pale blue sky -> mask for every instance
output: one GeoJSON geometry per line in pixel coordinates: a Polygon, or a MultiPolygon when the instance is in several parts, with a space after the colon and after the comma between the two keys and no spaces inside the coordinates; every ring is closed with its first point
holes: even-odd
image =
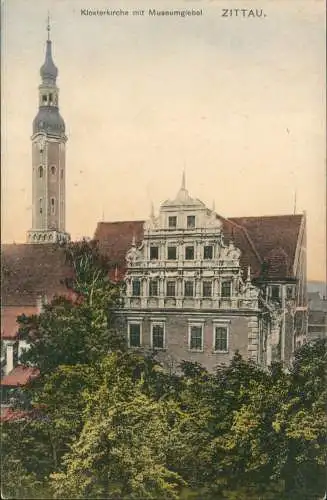
{"type": "Polygon", "coordinates": [[[297,210],[308,212],[308,273],[310,279],[325,279],[325,9],[323,0],[233,1],[144,1],[8,0],[3,2],[2,67],[2,145],[3,149],[2,176],[3,197],[2,232],[4,241],[23,241],[31,223],[31,127],[38,103],[39,70],[44,58],[47,10],[51,11],[54,60],[59,70],[60,109],[67,126],[67,229],[74,238],[92,234],[104,211],[106,220],[142,219],[148,216],[151,199],[157,207],[177,191],[184,164],[190,193],[211,206],[214,198],[217,212],[225,216],[266,215],[292,213],[297,189],[297,210]],[[202,8],[203,16],[190,18],[90,17],[79,14],[82,8],[202,8]],[[222,8],[263,8],[267,16],[263,19],[222,18],[222,8]]]}

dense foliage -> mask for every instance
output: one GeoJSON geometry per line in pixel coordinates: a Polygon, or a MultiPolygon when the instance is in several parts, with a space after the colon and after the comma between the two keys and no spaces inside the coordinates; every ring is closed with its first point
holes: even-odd
{"type": "Polygon", "coordinates": [[[72,285],[79,300],[56,298],[39,317],[21,318],[22,334],[31,341],[31,349],[25,353],[25,362],[37,365],[42,375],[25,390],[25,397],[17,397],[17,405],[28,411],[25,417],[2,424],[2,474],[3,494],[5,498],[71,498],[131,499],[136,498],[251,500],[310,500],[323,498],[325,489],[326,437],[326,342],[322,340],[303,346],[296,354],[292,368],[287,373],[275,364],[267,372],[245,361],[236,353],[230,365],[209,373],[197,363],[183,362],[180,376],[168,373],[151,357],[126,351],[119,343],[113,328],[113,310],[119,302],[119,289],[107,279],[107,272],[94,257],[93,250],[77,249],[72,256],[76,272],[72,285]]]}

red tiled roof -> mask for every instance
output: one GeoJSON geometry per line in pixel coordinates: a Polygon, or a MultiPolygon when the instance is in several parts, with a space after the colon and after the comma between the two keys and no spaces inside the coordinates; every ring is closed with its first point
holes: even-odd
{"type": "Polygon", "coordinates": [[[114,280],[116,272],[116,267],[118,272],[117,278],[122,279],[125,273],[126,267],[125,257],[127,252],[131,245],[133,236],[135,236],[136,245],[141,244],[143,237],[143,227],[144,221],[122,221],[120,222],[98,222],[94,236],[94,239],[98,241],[99,245],[99,250],[111,260],[112,267],[112,271],[109,276],[114,280]]]}
{"type": "Polygon", "coordinates": [[[37,368],[24,366],[22,365],[17,365],[10,373],[4,376],[1,380],[1,386],[24,386],[33,379],[39,376],[39,371],[37,368]]]}
{"type": "MultiPolygon", "coordinates": [[[[223,224],[223,232],[226,243],[232,238],[242,252],[241,257],[241,265],[244,272],[251,266],[251,273],[253,277],[259,276],[262,269],[262,264],[265,260],[269,265],[266,277],[293,277],[292,269],[303,215],[286,215],[284,216],[267,216],[257,217],[225,218],[219,217],[223,224]]],[[[136,243],[141,243],[143,236],[143,227],[144,221],[123,221],[121,222],[104,222],[98,223],[94,237],[99,243],[100,249],[112,262],[118,269],[118,277],[122,278],[126,269],[125,258],[127,252],[131,245],[133,235],[135,235],[136,243]]]]}
{"type": "Polygon", "coordinates": [[[6,407],[1,409],[1,422],[12,422],[22,420],[28,417],[29,417],[30,412],[25,410],[16,410],[9,407],[6,407]]]}
{"type": "Polygon", "coordinates": [[[19,324],[17,322],[17,317],[23,314],[28,315],[26,316],[37,314],[38,312],[37,307],[25,306],[9,306],[1,308],[1,338],[9,340],[17,338],[19,324]]]}
{"type": "Polygon", "coordinates": [[[46,416],[41,413],[39,409],[35,408],[31,410],[14,409],[10,407],[1,408],[1,422],[15,422],[28,419],[30,420],[35,419],[41,419],[43,420],[46,416]]]}
{"type": "Polygon", "coordinates": [[[228,219],[241,226],[246,230],[250,238],[262,261],[266,261],[269,265],[268,272],[268,277],[285,276],[285,272],[289,277],[293,275],[292,268],[294,262],[297,244],[301,226],[304,215],[283,215],[281,216],[243,217],[228,219]]]}
{"type": "Polygon", "coordinates": [[[72,275],[72,270],[66,259],[65,249],[57,244],[6,244],[1,246],[2,254],[2,305],[11,306],[35,306],[37,298],[41,295],[46,294],[49,300],[55,295],[60,295],[66,293],[67,289],[64,283],[64,279],[72,275]]]}

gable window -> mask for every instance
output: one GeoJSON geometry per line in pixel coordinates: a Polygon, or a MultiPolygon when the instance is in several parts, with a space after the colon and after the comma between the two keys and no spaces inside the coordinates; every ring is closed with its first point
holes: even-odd
{"type": "Polygon", "coordinates": [[[159,250],[157,246],[151,246],[150,249],[150,260],[157,260],[159,255],[159,250]]]}
{"type": "Polygon", "coordinates": [[[135,296],[140,296],[141,294],[141,283],[139,279],[134,279],[132,282],[132,295],[135,296]]]}
{"type": "Polygon", "coordinates": [[[203,284],[203,297],[211,297],[212,295],[212,282],[210,281],[204,281],[203,284]]]}
{"type": "Polygon", "coordinates": [[[152,348],[155,349],[163,349],[164,347],[164,333],[165,335],[164,328],[164,324],[159,323],[157,324],[153,324],[152,327],[152,348]]]}
{"type": "Polygon", "coordinates": [[[149,295],[152,296],[158,296],[158,281],[155,279],[151,279],[149,283],[149,295]]]}
{"type": "Polygon", "coordinates": [[[38,172],[39,174],[39,178],[43,178],[43,166],[39,166],[38,172]]]}
{"type": "Polygon", "coordinates": [[[195,228],[195,216],[191,215],[192,216],[187,216],[187,227],[188,229],[193,228],[195,228]]]}
{"type": "Polygon", "coordinates": [[[194,260],[194,247],[192,246],[188,246],[186,247],[185,248],[185,259],[188,260],[194,260]]]}
{"type": "Polygon", "coordinates": [[[223,281],[221,287],[221,297],[226,298],[231,297],[231,281],[223,281]]]}
{"type": "Polygon", "coordinates": [[[168,260],[176,260],[177,252],[177,250],[175,246],[168,246],[167,253],[168,260]]]}
{"type": "Polygon", "coordinates": [[[141,327],[140,323],[129,323],[128,328],[128,343],[129,347],[140,347],[141,345],[141,327]]]}
{"type": "Polygon", "coordinates": [[[213,248],[210,244],[210,246],[205,246],[204,249],[204,258],[205,260],[209,260],[213,258],[213,248]]]}
{"type": "Polygon", "coordinates": [[[203,350],[203,325],[201,324],[193,324],[189,325],[189,348],[190,350],[201,351],[203,350]]]}
{"type": "Polygon", "coordinates": [[[169,297],[175,297],[176,293],[176,285],[175,281],[167,281],[167,294],[165,294],[169,297]]]}
{"type": "Polygon", "coordinates": [[[168,219],[168,225],[170,229],[175,229],[177,226],[177,217],[175,216],[169,216],[168,219]]]}
{"type": "Polygon", "coordinates": [[[274,286],[271,286],[271,297],[273,300],[277,300],[280,299],[280,286],[278,285],[274,286]]]}
{"type": "Polygon", "coordinates": [[[185,281],[184,288],[184,293],[185,297],[193,297],[194,293],[194,285],[193,281],[185,281]]]}
{"type": "Polygon", "coordinates": [[[214,350],[217,352],[227,352],[228,350],[228,327],[222,326],[216,326],[214,330],[214,350]]]}

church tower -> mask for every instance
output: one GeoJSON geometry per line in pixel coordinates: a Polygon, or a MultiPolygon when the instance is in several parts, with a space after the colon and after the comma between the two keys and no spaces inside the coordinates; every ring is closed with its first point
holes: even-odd
{"type": "Polygon", "coordinates": [[[52,43],[50,39],[50,27],[48,18],[45,61],[40,70],[41,82],[39,86],[39,110],[33,122],[32,149],[32,205],[33,209],[32,220],[32,229],[27,232],[27,242],[32,243],[51,243],[69,241],[70,237],[65,230],[65,212],[66,208],[65,189],[66,166],[65,161],[65,146],[67,139],[65,132],[65,123],[59,112],[59,90],[56,84],[58,72],[52,58],[52,43]]]}

